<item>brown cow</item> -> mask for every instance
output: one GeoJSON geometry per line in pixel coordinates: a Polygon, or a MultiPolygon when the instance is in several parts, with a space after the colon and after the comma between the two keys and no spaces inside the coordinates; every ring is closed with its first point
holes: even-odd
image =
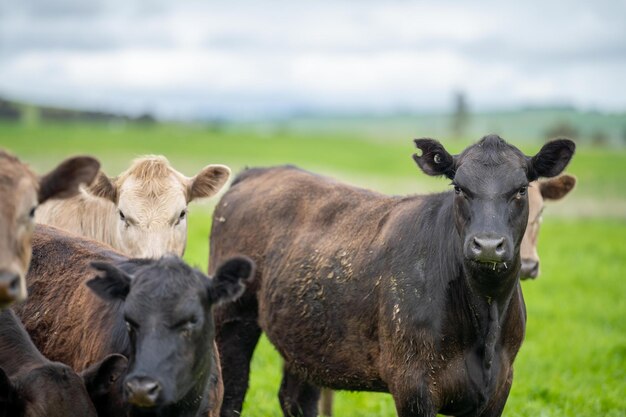
{"type": "MultiPolygon", "coordinates": [[[[90,398],[98,397],[125,365],[126,359],[118,355],[107,357],[83,375],[87,384],[71,369],[63,364],[49,361],[37,350],[17,317],[9,310],[0,312],[0,416],[15,417],[53,416],[66,417],[82,417],[95,416],[95,410],[90,398]]],[[[12,302],[25,298],[27,292],[24,278],[31,259],[31,241],[34,223],[33,218],[36,205],[52,198],[67,198],[78,192],[78,185],[92,181],[99,169],[98,161],[89,157],[79,157],[67,160],[42,178],[36,177],[28,167],[6,152],[0,150],[0,193],[2,204],[0,208],[0,254],[2,277],[0,284],[0,311],[12,302]]]]}
{"type": "Polygon", "coordinates": [[[92,239],[106,243],[131,257],[144,258],[156,258],[170,253],[182,256],[184,252],[187,238],[187,204],[194,200],[212,196],[220,190],[230,176],[230,169],[223,165],[209,165],[204,168],[194,177],[186,177],[171,166],[164,156],[147,156],[135,160],[129,169],[112,179],[101,173],[93,185],[75,197],[67,200],[51,202],[43,205],[37,212],[36,222],[55,226],[92,239]]]}
{"type": "Polygon", "coordinates": [[[30,242],[34,223],[33,219],[37,205],[53,198],[67,198],[77,194],[80,183],[91,183],[99,169],[98,161],[90,157],[78,157],[66,160],[55,169],[42,177],[38,177],[24,164],[8,153],[0,150],[0,231],[0,309],[16,301],[20,301],[26,298],[27,292],[24,278],[28,269],[31,255],[30,242]]]}
{"type": "Polygon", "coordinates": [[[463,416],[501,416],[512,382],[512,365],[525,333],[525,310],[519,279],[521,263],[520,246],[528,218],[528,182],[560,174],[572,156],[576,145],[568,140],[551,141],[531,158],[496,136],[488,136],[458,155],[450,155],[439,142],[429,139],[415,140],[422,154],[413,158],[427,175],[445,176],[453,181],[453,192],[393,198],[347,185],[290,167],[251,169],[241,174],[216,207],[211,237],[210,266],[238,252],[249,254],[258,266],[256,276],[240,300],[216,311],[218,345],[223,365],[225,391],[221,417],[239,415],[247,387],[250,357],[263,330],[286,362],[279,397],[284,415],[316,416],[320,386],[336,389],[391,392],[400,417],[433,417],[438,413],[463,416]]]}
{"type": "MultiPolygon", "coordinates": [[[[163,280],[172,279],[172,286],[188,275],[191,268],[187,267],[183,274],[172,274],[181,266],[173,267],[159,264],[160,260],[144,259],[130,259],[106,245],[92,240],[82,238],[51,226],[37,225],[33,237],[33,259],[27,279],[30,295],[27,301],[17,306],[16,310],[36,345],[49,358],[67,363],[76,369],[84,369],[109,354],[119,353],[129,357],[131,368],[136,357],[134,353],[146,355],[145,351],[132,349],[122,308],[123,301],[104,302],[84,284],[96,275],[91,263],[107,264],[123,269],[125,274],[132,276],[149,267],[155,271],[162,269],[163,280]]],[[[197,399],[210,409],[210,416],[218,416],[222,397],[220,376],[216,353],[212,348],[206,355],[203,366],[210,367],[210,372],[203,372],[199,381],[207,384],[207,397],[203,395],[197,399]]],[[[166,284],[142,295],[144,301],[150,299],[149,305],[165,311],[165,306],[177,297],[185,296],[189,303],[186,307],[193,305],[191,296],[197,292],[172,291],[166,284]]],[[[120,405],[99,415],[115,417],[120,413],[120,405]]],[[[121,395],[121,384],[116,392],[121,395]]],[[[211,336],[210,344],[214,347],[214,341],[211,336]]],[[[182,307],[176,313],[184,313],[182,307]]],[[[145,325],[150,328],[157,324],[145,325]]],[[[136,320],[145,319],[144,315],[136,320]]],[[[192,404],[200,406],[200,402],[192,404]]]]}

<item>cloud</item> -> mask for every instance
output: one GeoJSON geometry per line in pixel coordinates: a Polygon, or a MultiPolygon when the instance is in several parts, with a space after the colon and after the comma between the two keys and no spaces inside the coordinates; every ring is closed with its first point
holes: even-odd
{"type": "Polygon", "coordinates": [[[271,1],[206,2],[165,0],[157,2],[126,1],[30,0],[2,6],[0,17],[0,93],[36,100],[138,112],[150,109],[165,117],[229,116],[274,114],[304,108],[332,111],[391,111],[398,108],[446,110],[453,90],[465,89],[474,108],[510,107],[528,103],[570,102],[580,106],[614,110],[626,110],[626,95],[622,74],[626,72],[626,5],[618,2],[571,3],[565,0],[550,2],[531,1],[522,3],[444,1],[435,3],[352,1],[287,2],[271,1]]]}

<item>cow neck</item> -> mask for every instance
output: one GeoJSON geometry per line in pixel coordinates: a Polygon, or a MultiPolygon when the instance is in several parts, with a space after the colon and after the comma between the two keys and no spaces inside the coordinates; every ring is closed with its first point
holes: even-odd
{"type": "Polygon", "coordinates": [[[15,375],[20,372],[27,371],[38,366],[44,365],[48,362],[35,347],[23,326],[12,310],[8,309],[0,312],[0,365],[9,376],[15,375]],[[9,358],[9,360],[4,360],[4,358],[9,358]]]}
{"type": "MultiPolygon", "coordinates": [[[[465,288],[468,312],[471,319],[474,334],[476,338],[473,346],[481,348],[479,350],[482,354],[482,387],[486,389],[492,384],[494,375],[492,371],[492,367],[496,353],[497,346],[501,338],[512,297],[518,287],[519,278],[511,277],[511,282],[506,281],[506,287],[499,290],[497,296],[481,294],[473,288],[469,283],[470,277],[466,277],[462,280],[465,284],[465,288]]],[[[514,274],[520,275],[516,271],[514,274]]]]}

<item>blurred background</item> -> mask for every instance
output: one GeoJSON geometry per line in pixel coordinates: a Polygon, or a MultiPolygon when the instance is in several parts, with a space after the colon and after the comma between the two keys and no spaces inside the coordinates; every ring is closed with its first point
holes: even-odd
{"type": "MultiPolygon", "coordinates": [[[[576,140],[579,150],[567,171],[579,177],[576,189],[562,201],[548,204],[539,245],[543,273],[536,281],[523,283],[529,315],[528,334],[516,363],[516,377],[505,416],[626,416],[626,284],[626,57],[626,2],[618,1],[571,2],[566,0],[513,2],[489,1],[317,1],[303,2],[265,1],[0,0],[0,143],[43,173],[69,154],[90,153],[101,159],[105,171],[113,177],[127,167],[132,159],[143,154],[165,154],[180,171],[190,176],[209,163],[227,163],[236,172],[246,166],[290,163],[391,195],[446,190],[449,182],[426,177],[414,166],[412,137],[436,137],[454,153],[483,136],[495,132],[531,155],[549,138],[566,137],[576,140]]],[[[257,350],[244,416],[280,416],[276,394],[280,381],[280,360],[265,338],[257,350]]],[[[335,407],[337,416],[394,416],[396,411],[387,395],[340,393],[335,407]]],[[[205,270],[213,200],[192,207],[187,260],[205,270]]]]}

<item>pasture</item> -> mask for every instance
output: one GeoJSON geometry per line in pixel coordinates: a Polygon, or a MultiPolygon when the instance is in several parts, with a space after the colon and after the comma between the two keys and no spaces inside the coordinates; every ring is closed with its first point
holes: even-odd
{"type": "MultiPolygon", "coordinates": [[[[515,364],[515,378],[504,416],[625,416],[626,411],[626,283],[623,278],[626,267],[626,153],[623,149],[596,149],[580,146],[567,172],[578,175],[579,185],[564,201],[547,207],[539,245],[542,272],[537,281],[523,282],[528,318],[526,338],[515,364]]],[[[414,150],[410,135],[405,138],[364,138],[356,133],[331,131],[316,135],[279,128],[258,129],[243,125],[221,126],[187,125],[48,124],[30,127],[18,124],[0,124],[0,147],[10,149],[38,172],[44,172],[69,155],[87,153],[99,157],[108,175],[113,176],[127,167],[131,159],[141,154],[165,154],[179,171],[190,175],[208,163],[226,163],[236,172],[246,166],[292,163],[316,172],[337,177],[350,183],[391,194],[404,194],[447,189],[448,180],[429,178],[421,174],[410,157],[414,150]]],[[[277,398],[281,370],[280,359],[267,340],[263,338],[255,353],[251,375],[251,383],[243,413],[245,417],[281,416],[277,398]]],[[[185,259],[205,271],[208,255],[208,235],[214,198],[208,203],[190,205],[189,238],[185,259]]],[[[356,417],[395,416],[393,403],[388,395],[364,393],[340,393],[336,396],[335,415],[356,417]]],[[[451,151],[461,150],[469,141],[437,137],[451,151]]],[[[530,139],[515,144],[528,153],[535,152],[542,143],[530,139]]]]}

